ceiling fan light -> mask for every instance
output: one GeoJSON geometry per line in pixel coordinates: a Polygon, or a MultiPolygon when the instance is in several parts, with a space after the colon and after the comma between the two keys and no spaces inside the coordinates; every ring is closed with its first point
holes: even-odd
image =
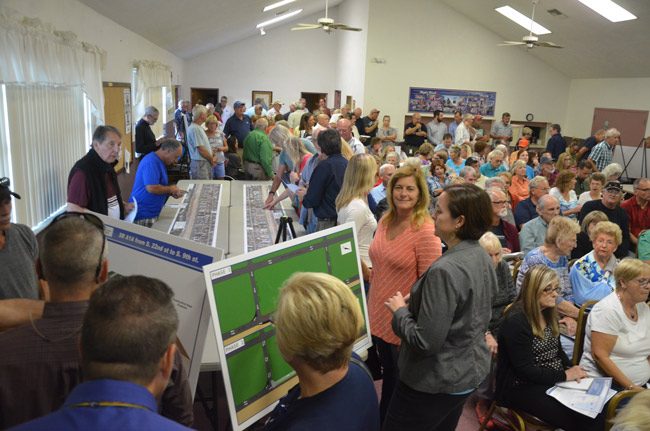
{"type": "Polygon", "coordinates": [[[302,12],[303,10],[304,9],[299,9],[294,11],[293,11],[280,15],[268,20],[258,24],[255,28],[260,28],[269,26],[276,23],[292,17],[302,12]]]}
{"type": "Polygon", "coordinates": [[[503,6],[495,9],[496,11],[524,28],[529,31],[531,30],[531,22],[532,24],[532,33],[539,35],[549,34],[552,32],[535,21],[531,21],[531,19],[509,6],[503,6]]]}
{"type": "Polygon", "coordinates": [[[637,19],[637,17],[622,7],[611,0],[577,0],[580,2],[607,19],[612,22],[619,22],[637,19]]]}
{"type": "Polygon", "coordinates": [[[297,0],[283,0],[276,2],[266,6],[263,8],[263,12],[266,12],[283,6],[292,3],[296,1],[297,0]]]}

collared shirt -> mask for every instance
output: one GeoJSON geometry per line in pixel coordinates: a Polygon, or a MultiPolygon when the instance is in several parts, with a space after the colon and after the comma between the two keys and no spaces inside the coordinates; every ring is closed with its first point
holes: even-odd
{"type": "Polygon", "coordinates": [[[428,122],[426,126],[427,130],[427,138],[430,143],[437,147],[442,144],[443,137],[448,129],[446,123],[441,121],[433,120],[428,122]]]}
{"type": "Polygon", "coordinates": [[[633,197],[621,203],[621,207],[626,211],[629,219],[630,231],[634,236],[638,237],[643,230],[650,229],[650,204],[646,204],[645,208],[640,208],[635,195],[633,197]]]}
{"type": "MultiPolygon", "coordinates": [[[[69,393],[81,382],[81,377],[79,350],[79,337],[84,315],[88,306],[88,301],[45,303],[43,317],[29,324],[0,333],[0,343],[2,350],[0,357],[0,429],[4,429],[47,414],[61,407],[69,393]]],[[[186,373],[179,355],[177,354],[169,385],[163,394],[161,402],[162,414],[186,425],[191,425],[193,421],[191,394],[186,373]]],[[[65,429],[53,427],[51,429],[65,429]]]]}
{"type": "Polygon", "coordinates": [[[203,128],[195,123],[192,123],[188,128],[186,138],[190,156],[191,160],[200,161],[205,160],[199,152],[198,147],[202,147],[207,150],[208,154],[212,154],[212,150],[210,145],[209,140],[203,128]]]}
{"type": "Polygon", "coordinates": [[[137,212],[135,220],[145,219],[158,217],[168,197],[166,194],[155,194],[147,191],[147,186],[159,185],[164,186],[168,186],[167,168],[156,152],[152,152],[143,157],[137,169],[134,183],[130,199],[131,203],[134,199],[137,201],[137,212]]]}
{"type": "Polygon", "coordinates": [[[538,247],[544,244],[545,236],[549,225],[539,216],[524,224],[519,235],[519,238],[522,252],[527,253],[533,249],[538,247]]]}
{"type": "Polygon", "coordinates": [[[465,125],[463,121],[456,129],[455,131],[454,140],[455,145],[462,145],[463,143],[470,142],[471,140],[470,134],[468,129],[465,125]]]}
{"type": "Polygon", "coordinates": [[[243,143],[243,160],[261,165],[268,177],[273,177],[273,172],[272,162],[273,156],[273,146],[267,135],[262,130],[254,130],[249,133],[243,143]]]}
{"type": "Polygon", "coordinates": [[[455,133],[459,124],[454,120],[452,121],[451,121],[448,127],[448,134],[449,132],[452,136],[452,139],[455,139],[455,133]]]}
{"type": "Polygon", "coordinates": [[[15,428],[16,431],[61,430],[144,430],[158,431],[185,430],[189,429],[158,414],[155,398],[145,387],[131,382],[105,379],[88,381],[77,386],[66,399],[65,404],[60,410],[15,428]],[[125,406],[105,406],[100,403],[113,402],[125,403],[125,406]]]}
{"type": "Polygon", "coordinates": [[[243,145],[245,139],[252,129],[252,125],[249,117],[245,115],[240,120],[236,115],[232,115],[225,124],[224,129],[224,133],[226,137],[233,135],[238,139],[239,145],[243,145]]]}
{"type": "Polygon", "coordinates": [[[355,155],[358,154],[364,154],[366,153],[366,149],[362,143],[356,138],[352,137],[349,141],[348,143],[352,150],[355,155]]]}
{"type": "Polygon", "coordinates": [[[382,199],[386,198],[386,186],[382,183],[374,187],[370,192],[370,194],[373,198],[376,203],[379,203],[382,199]]]}
{"type": "MultiPolygon", "coordinates": [[[[510,123],[506,125],[502,121],[498,121],[492,125],[490,134],[494,136],[507,136],[512,137],[513,132],[512,131],[512,127],[510,123]]],[[[499,144],[498,140],[494,139],[492,143],[499,144]]]]}
{"type": "Polygon", "coordinates": [[[596,165],[597,169],[601,171],[608,165],[611,163],[614,151],[614,147],[609,146],[609,144],[605,141],[603,141],[597,145],[593,148],[589,157],[596,165]]]}
{"type": "Polygon", "coordinates": [[[222,110],[221,116],[221,120],[223,127],[227,121],[234,113],[234,112],[233,108],[227,105],[222,110]]]}
{"type": "Polygon", "coordinates": [[[613,254],[603,269],[601,268],[595,258],[593,249],[592,251],[578,259],[571,268],[570,276],[575,304],[579,306],[590,300],[594,300],[598,301],[605,297],[614,291],[616,286],[614,271],[618,261],[613,254]]]}
{"type": "Polygon", "coordinates": [[[493,168],[491,163],[487,162],[480,167],[480,171],[482,175],[486,176],[487,178],[491,178],[496,176],[500,173],[508,171],[507,170],[506,166],[501,165],[497,168],[493,168]]]}
{"type": "Polygon", "coordinates": [[[522,227],[521,226],[534,218],[538,216],[536,207],[530,197],[519,202],[515,209],[514,214],[515,222],[518,227],[522,227]]]}

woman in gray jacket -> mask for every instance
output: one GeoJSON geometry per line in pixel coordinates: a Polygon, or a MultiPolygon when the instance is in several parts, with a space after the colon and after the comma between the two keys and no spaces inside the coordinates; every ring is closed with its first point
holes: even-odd
{"type": "Polygon", "coordinates": [[[490,228],[492,211],[490,197],[482,190],[473,184],[461,184],[446,187],[438,200],[434,214],[436,233],[447,245],[448,249],[411,288],[410,300],[399,293],[387,300],[386,305],[393,313],[392,328],[402,341],[398,364],[399,382],[392,399],[384,425],[384,431],[435,430],[455,430],[466,399],[478,387],[488,374],[490,357],[484,336],[490,322],[492,298],[497,292],[497,280],[491,260],[477,241],[490,228]]]}

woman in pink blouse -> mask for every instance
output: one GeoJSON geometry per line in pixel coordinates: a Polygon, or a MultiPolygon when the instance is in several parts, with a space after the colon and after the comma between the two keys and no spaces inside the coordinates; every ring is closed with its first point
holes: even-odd
{"type": "Polygon", "coordinates": [[[400,340],[394,333],[391,326],[392,314],[383,304],[399,290],[406,296],[415,282],[441,254],[441,241],[436,235],[433,221],[428,212],[429,196],[427,185],[421,170],[406,166],[397,170],[389,182],[387,189],[387,200],[389,208],[380,221],[369,251],[370,259],[373,263],[370,279],[369,304],[370,325],[374,344],[376,345],[383,371],[383,379],[380,413],[383,422],[397,379],[397,353],[400,340]]]}

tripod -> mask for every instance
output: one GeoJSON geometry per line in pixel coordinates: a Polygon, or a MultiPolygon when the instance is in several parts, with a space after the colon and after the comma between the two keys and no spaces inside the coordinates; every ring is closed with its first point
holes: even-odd
{"type": "Polygon", "coordinates": [[[641,171],[639,177],[642,178],[648,178],[648,168],[646,158],[646,149],[650,143],[650,140],[646,140],[646,138],[642,138],[628,162],[626,164],[624,152],[621,145],[621,151],[624,167],[623,172],[625,175],[626,179],[630,179],[627,169],[630,164],[639,150],[642,149],[642,154],[641,171]]]}
{"type": "Polygon", "coordinates": [[[274,244],[279,244],[281,236],[282,238],[282,242],[285,242],[287,240],[288,228],[291,236],[291,239],[295,239],[297,237],[292,223],[292,218],[287,216],[282,216],[280,219],[280,223],[274,244]]]}

